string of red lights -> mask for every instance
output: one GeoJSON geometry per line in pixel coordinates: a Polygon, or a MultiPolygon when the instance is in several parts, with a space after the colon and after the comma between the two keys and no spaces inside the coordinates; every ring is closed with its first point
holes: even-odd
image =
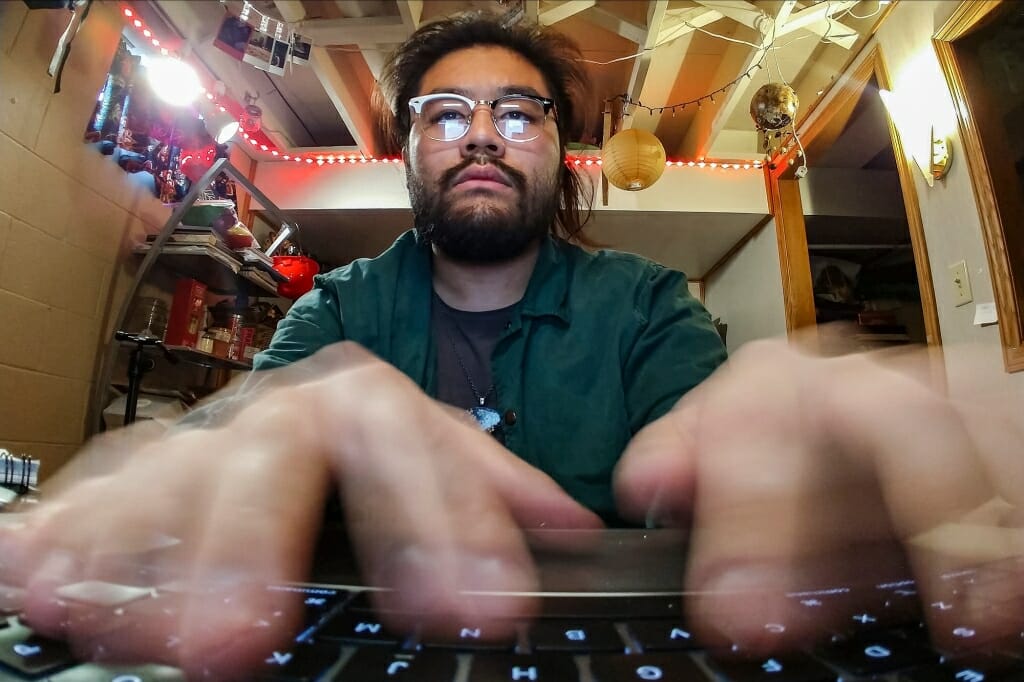
{"type": "MultiPolygon", "coordinates": [[[[321,152],[291,153],[277,146],[262,130],[246,129],[246,119],[243,105],[229,97],[215,95],[210,88],[203,88],[202,94],[222,111],[228,112],[242,124],[239,135],[255,150],[267,154],[263,161],[288,161],[318,166],[350,164],[402,164],[401,157],[376,157],[360,153],[325,153],[321,152]]],[[[122,6],[121,13],[128,25],[132,28],[164,56],[177,58],[178,54],[172,43],[163,43],[133,7],[122,6]]],[[[692,160],[666,160],[665,167],[685,167],[718,170],[760,170],[764,164],[762,160],[740,161],[710,161],[706,159],[692,160]]],[[[600,156],[566,155],[565,164],[575,166],[602,166],[600,156]]]]}

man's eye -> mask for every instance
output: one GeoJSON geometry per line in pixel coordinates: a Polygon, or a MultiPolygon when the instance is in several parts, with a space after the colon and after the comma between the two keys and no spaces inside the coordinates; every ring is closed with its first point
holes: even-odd
{"type": "Polygon", "coordinates": [[[500,116],[501,120],[512,121],[520,121],[526,123],[533,123],[536,119],[527,113],[521,110],[512,110],[503,112],[500,116]]]}
{"type": "Polygon", "coordinates": [[[435,123],[461,122],[466,120],[466,116],[462,113],[454,110],[447,110],[438,113],[433,117],[432,122],[435,123]]]}

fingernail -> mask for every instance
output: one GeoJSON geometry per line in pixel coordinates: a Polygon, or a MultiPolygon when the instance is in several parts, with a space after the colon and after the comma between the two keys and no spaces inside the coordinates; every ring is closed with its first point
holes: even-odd
{"type": "Polygon", "coordinates": [[[463,558],[460,564],[459,576],[460,580],[459,589],[466,591],[502,591],[506,592],[529,591],[536,587],[534,573],[532,569],[506,557],[469,555],[463,558]]]}
{"type": "Polygon", "coordinates": [[[52,550],[46,556],[32,580],[33,586],[58,587],[70,584],[78,581],[79,569],[79,561],[73,553],[62,550],[52,550]]]}

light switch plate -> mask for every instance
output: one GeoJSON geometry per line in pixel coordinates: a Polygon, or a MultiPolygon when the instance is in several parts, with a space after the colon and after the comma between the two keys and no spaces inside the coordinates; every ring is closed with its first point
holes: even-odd
{"type": "Polygon", "coordinates": [[[969,303],[973,300],[966,263],[963,260],[954,264],[949,267],[950,277],[954,295],[953,299],[954,305],[958,307],[969,303]]]}

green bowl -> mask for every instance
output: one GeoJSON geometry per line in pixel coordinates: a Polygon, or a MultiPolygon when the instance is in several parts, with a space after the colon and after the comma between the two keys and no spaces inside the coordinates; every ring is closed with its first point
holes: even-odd
{"type": "Polygon", "coordinates": [[[211,227],[216,219],[224,213],[229,212],[233,210],[233,205],[226,203],[224,204],[216,204],[194,205],[187,210],[180,222],[184,225],[203,227],[211,227]]]}

